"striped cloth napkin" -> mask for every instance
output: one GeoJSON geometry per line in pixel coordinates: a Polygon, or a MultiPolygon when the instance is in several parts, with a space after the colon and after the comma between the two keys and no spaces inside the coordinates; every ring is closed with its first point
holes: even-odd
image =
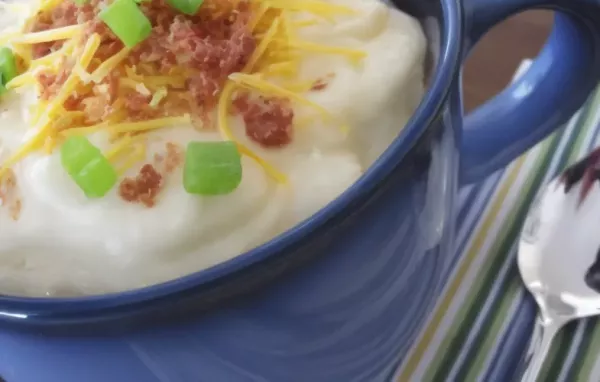
{"type": "MultiPolygon", "coordinates": [[[[517,245],[521,226],[531,202],[539,188],[567,166],[584,156],[600,143],[600,87],[565,127],[536,146],[505,169],[498,172],[479,184],[468,186],[461,190],[458,228],[452,274],[434,310],[409,353],[394,377],[393,381],[512,381],[526,351],[533,327],[537,307],[522,285],[516,262],[517,245]]],[[[556,338],[542,372],[541,381],[600,381],[600,325],[596,318],[571,323],[556,338]]],[[[531,62],[525,62],[520,69],[521,73],[531,62]]]]}

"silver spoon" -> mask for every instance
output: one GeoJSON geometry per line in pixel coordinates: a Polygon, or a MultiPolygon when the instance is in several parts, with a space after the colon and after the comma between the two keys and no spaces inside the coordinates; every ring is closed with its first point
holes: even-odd
{"type": "Polygon", "coordinates": [[[518,266],[524,283],[535,299],[539,307],[534,331],[526,357],[521,382],[536,382],[555,335],[568,321],[600,314],[600,198],[600,150],[597,150],[588,157],[572,166],[542,190],[534,202],[527,217],[520,239],[518,257],[518,266]]]}

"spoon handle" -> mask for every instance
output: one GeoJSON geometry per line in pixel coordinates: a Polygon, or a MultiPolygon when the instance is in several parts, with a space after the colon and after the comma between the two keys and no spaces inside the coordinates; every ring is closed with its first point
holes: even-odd
{"type": "Polygon", "coordinates": [[[563,324],[552,320],[545,320],[538,315],[536,318],[534,330],[528,351],[525,359],[524,370],[521,380],[521,382],[536,382],[549,350],[550,350],[551,344],[555,336],[561,328],[563,324]]]}

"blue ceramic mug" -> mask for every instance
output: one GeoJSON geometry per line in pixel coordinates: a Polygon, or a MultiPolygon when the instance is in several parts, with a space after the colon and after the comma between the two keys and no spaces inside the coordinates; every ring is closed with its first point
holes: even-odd
{"type": "MultiPolygon", "coordinates": [[[[141,290],[106,296],[71,299],[32,299],[0,296],[0,319],[5,324],[0,331],[0,372],[9,382],[52,381],[256,381],[315,382],[382,381],[390,378],[434,304],[453,266],[451,256],[456,190],[462,184],[478,181],[506,164],[561,125],[581,105],[600,78],[600,0],[396,0],[394,4],[421,20],[429,41],[431,70],[428,92],[414,116],[398,138],[357,184],[312,218],[270,242],[232,260],[181,279],[141,290]],[[460,85],[460,67],[469,50],[490,27],[511,15],[529,8],[551,8],[559,11],[551,38],[531,69],[517,82],[472,114],[463,118],[460,85]],[[78,336],[37,336],[14,328],[89,330],[78,336]],[[122,329],[119,335],[97,334],[106,327],[122,329]],[[133,331],[141,322],[153,325],[150,329],[133,331]],[[187,322],[170,321],[175,316],[186,316],[187,322]]],[[[517,359],[507,363],[503,380],[510,380],[517,359]]]]}

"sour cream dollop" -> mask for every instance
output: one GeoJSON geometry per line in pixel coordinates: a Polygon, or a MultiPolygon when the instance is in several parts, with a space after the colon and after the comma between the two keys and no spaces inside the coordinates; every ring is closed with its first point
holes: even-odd
{"type": "MultiPolygon", "coordinates": [[[[426,42],[418,21],[376,0],[323,0],[357,9],[356,15],[342,16],[334,23],[322,22],[300,29],[300,37],[307,41],[363,50],[367,56],[355,65],[345,57],[312,53],[303,61],[300,75],[316,78],[328,78],[327,86],[320,90],[306,93],[305,98],[323,107],[335,118],[347,122],[347,132],[315,119],[295,130],[292,142],[283,148],[267,149],[248,139],[240,119],[232,117],[229,122],[235,136],[289,177],[288,184],[277,184],[253,159],[242,157],[243,176],[240,186],[231,194],[219,196],[190,195],[183,189],[181,168],[167,178],[155,205],[151,209],[139,203],[128,203],[121,198],[116,187],[104,198],[88,199],[62,168],[58,149],[50,155],[34,152],[13,167],[21,203],[19,218],[14,220],[7,205],[0,207],[0,292],[8,295],[59,296],[101,294],[143,287],[183,276],[228,260],[268,240],[314,214],[352,185],[400,132],[423,96],[423,71],[426,42]]],[[[12,92],[3,97],[0,106],[0,164],[33,135],[30,107],[37,100],[34,90],[12,92]]],[[[148,160],[163,152],[166,141],[185,147],[189,141],[210,141],[222,139],[217,131],[199,131],[188,126],[174,126],[149,133],[148,160]]],[[[18,27],[24,18],[7,10],[1,10],[0,21],[7,29],[18,27]]],[[[108,134],[95,132],[89,139],[101,149],[108,149],[108,134]]],[[[124,175],[134,176],[144,163],[138,163],[124,175]]],[[[295,118],[302,119],[304,109],[297,109],[295,118]]]]}

